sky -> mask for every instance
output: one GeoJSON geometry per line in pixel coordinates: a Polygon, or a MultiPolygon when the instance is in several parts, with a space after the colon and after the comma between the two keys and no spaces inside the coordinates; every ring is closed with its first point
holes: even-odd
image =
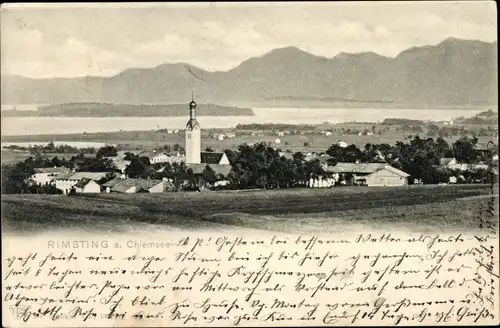
{"type": "Polygon", "coordinates": [[[412,3],[397,2],[285,3],[234,3],[138,4],[55,4],[3,5],[1,13],[1,74],[12,74],[38,78],[45,77],[110,76],[129,68],[148,68],[162,64],[183,62],[211,71],[231,69],[250,57],[260,56],[273,49],[289,46],[294,46],[318,56],[333,57],[340,52],[355,53],[369,51],[391,57],[410,47],[436,44],[449,37],[480,40],[492,42],[497,40],[496,7],[494,1],[427,2],[420,1],[412,3]]]}

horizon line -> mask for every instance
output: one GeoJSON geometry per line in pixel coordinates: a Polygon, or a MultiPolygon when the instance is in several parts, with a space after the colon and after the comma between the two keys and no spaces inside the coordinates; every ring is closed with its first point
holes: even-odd
{"type": "Polygon", "coordinates": [[[199,67],[188,62],[176,61],[178,62],[167,62],[148,67],[145,66],[141,67],[130,67],[109,75],[94,75],[72,76],[73,77],[65,76],[37,77],[33,77],[16,74],[0,74],[1,77],[18,77],[35,80],[54,79],[68,79],[91,78],[110,78],[115,77],[129,70],[141,70],[154,69],[166,65],[181,65],[193,67],[210,73],[223,72],[228,72],[231,70],[236,68],[246,61],[253,58],[260,58],[274,51],[290,48],[294,48],[310,55],[321,58],[332,60],[342,54],[351,55],[367,54],[371,53],[384,58],[390,59],[394,59],[407,50],[432,46],[436,46],[448,40],[471,41],[481,42],[491,44],[495,44],[498,40],[491,41],[486,41],[478,39],[469,39],[459,38],[452,36],[450,36],[435,44],[431,44],[415,46],[411,46],[401,51],[396,55],[392,57],[379,54],[379,53],[372,51],[348,52],[340,51],[332,57],[326,57],[322,55],[317,55],[303,49],[298,46],[291,45],[274,48],[263,53],[262,54],[246,58],[234,67],[224,70],[220,70],[216,69],[212,70],[199,67]]]}

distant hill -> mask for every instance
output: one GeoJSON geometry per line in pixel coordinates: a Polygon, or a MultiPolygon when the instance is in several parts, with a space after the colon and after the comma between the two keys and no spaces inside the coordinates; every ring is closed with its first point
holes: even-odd
{"type": "Polygon", "coordinates": [[[341,53],[332,58],[316,56],[294,47],[276,49],[262,56],[247,59],[238,66],[228,71],[209,72],[188,64],[165,64],[149,69],[129,69],[111,77],[97,77],[34,79],[17,76],[6,76],[2,78],[2,102],[8,104],[88,102],[127,103],[133,104],[148,103],[185,103],[190,98],[191,90],[195,91],[197,100],[209,103],[253,105],[280,103],[326,103],[342,106],[349,104],[353,106],[399,106],[426,107],[457,106],[479,107],[498,103],[497,42],[489,43],[480,41],[449,38],[438,44],[407,49],[393,58],[386,57],[370,52],[354,54],[341,53]]]}
{"type": "MultiPolygon", "coordinates": [[[[134,116],[132,117],[171,116],[188,116],[187,104],[156,105],[140,104],[141,105],[125,104],[101,103],[66,103],[64,104],[48,105],[39,107],[37,111],[15,110],[2,110],[2,116],[7,117],[32,116],[53,116],[80,117],[110,117],[114,116],[127,117],[134,116]]],[[[225,106],[212,104],[199,104],[199,108],[196,115],[211,116],[245,115],[250,116],[255,115],[251,109],[225,106]]]]}

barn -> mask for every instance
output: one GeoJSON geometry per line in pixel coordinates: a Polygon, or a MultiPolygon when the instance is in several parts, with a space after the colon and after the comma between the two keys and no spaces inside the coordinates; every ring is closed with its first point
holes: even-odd
{"type": "Polygon", "coordinates": [[[334,173],[339,175],[339,180],[341,184],[350,185],[381,186],[403,186],[408,185],[408,178],[410,175],[385,163],[337,163],[335,166],[326,168],[328,172],[334,173]]]}
{"type": "Polygon", "coordinates": [[[100,193],[101,189],[100,185],[94,181],[88,178],[82,178],[81,180],[76,183],[73,187],[74,188],[76,193],[100,193]]]}

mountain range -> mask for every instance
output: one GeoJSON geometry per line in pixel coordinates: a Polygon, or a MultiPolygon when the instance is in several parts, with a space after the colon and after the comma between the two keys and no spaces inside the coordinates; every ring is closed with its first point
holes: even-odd
{"type": "Polygon", "coordinates": [[[359,105],[368,104],[422,106],[481,106],[496,105],[498,101],[497,50],[497,41],[490,43],[481,41],[449,38],[436,45],[414,47],[403,51],[393,58],[382,56],[372,52],[356,53],[341,53],[332,58],[317,56],[294,47],[287,47],[273,50],[259,57],[249,58],[236,67],[227,71],[210,72],[185,63],[165,64],[152,68],[132,68],[110,77],[47,78],[37,79],[18,76],[2,76],[1,87],[2,104],[50,104],[76,102],[102,102],[140,104],[159,104],[184,103],[190,100],[191,91],[195,92],[197,101],[231,105],[248,104],[253,105],[286,102],[321,102],[359,105]]]}

